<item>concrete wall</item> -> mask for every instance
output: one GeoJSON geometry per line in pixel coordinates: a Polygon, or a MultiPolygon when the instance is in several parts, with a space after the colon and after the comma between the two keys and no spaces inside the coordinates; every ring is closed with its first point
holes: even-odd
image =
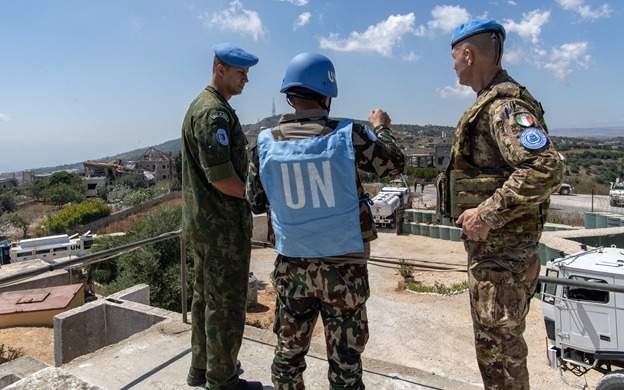
{"type": "MultiPolygon", "coordinates": [[[[139,303],[109,297],[85,305],[58,315],[54,319],[54,349],[55,365],[59,366],[81,356],[118,342],[146,329],[174,314],[171,312],[139,303]]],[[[145,299],[145,286],[138,288],[134,288],[120,292],[115,296],[145,299]]]]}
{"type": "Polygon", "coordinates": [[[30,289],[44,288],[61,286],[80,282],[80,278],[74,274],[73,280],[70,276],[69,272],[65,270],[57,270],[55,271],[50,271],[38,276],[14,283],[7,286],[0,287],[0,293],[11,291],[16,291],[30,289]]]}
{"type": "Polygon", "coordinates": [[[146,284],[140,284],[116,293],[109,296],[108,298],[111,298],[117,300],[129,301],[146,305],[150,305],[150,287],[146,284]]]}
{"type": "Polygon", "coordinates": [[[181,192],[171,192],[145,202],[137,206],[128,208],[114,213],[108,216],[88,224],[80,225],[75,228],[75,231],[81,232],[85,232],[89,230],[96,231],[110,224],[117,222],[126,218],[129,216],[145,211],[161,203],[177,198],[181,196],[181,192]]]}

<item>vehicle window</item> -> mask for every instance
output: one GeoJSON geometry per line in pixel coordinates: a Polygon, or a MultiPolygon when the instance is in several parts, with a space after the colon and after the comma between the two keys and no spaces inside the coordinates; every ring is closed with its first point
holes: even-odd
{"type": "MultiPolygon", "coordinates": [[[[610,298],[610,293],[607,291],[596,290],[592,289],[576,287],[569,287],[567,297],[573,300],[594,302],[601,303],[608,303],[610,298]]],[[[587,281],[586,282],[607,284],[607,282],[603,280],[572,275],[570,278],[572,280],[587,281]]]]}
{"type": "MultiPolygon", "coordinates": [[[[554,304],[557,286],[556,284],[552,283],[544,283],[543,288],[543,292],[542,296],[544,302],[550,304],[554,304]]],[[[557,270],[547,269],[546,272],[546,276],[553,277],[558,277],[559,273],[557,270]]]]}
{"type": "Polygon", "coordinates": [[[621,190],[624,189],[624,183],[620,184],[615,184],[613,185],[613,189],[621,190]]]}

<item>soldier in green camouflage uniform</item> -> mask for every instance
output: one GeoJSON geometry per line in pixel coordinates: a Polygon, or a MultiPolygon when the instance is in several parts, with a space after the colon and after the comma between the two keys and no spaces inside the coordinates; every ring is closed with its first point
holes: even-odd
{"type": "Polygon", "coordinates": [[[258,61],[247,53],[242,57],[240,52],[231,53],[229,45],[221,45],[216,47],[212,83],[192,102],[186,114],[182,129],[182,167],[184,234],[186,239],[192,241],[194,252],[195,275],[192,308],[192,361],[187,382],[192,386],[206,385],[207,389],[245,389],[246,384],[238,378],[237,356],[243,336],[250,255],[250,245],[252,226],[250,207],[244,196],[244,185],[248,168],[247,141],[236,115],[228,101],[232,95],[240,94],[247,80],[248,68],[258,61]]]}
{"type": "Polygon", "coordinates": [[[535,290],[540,267],[538,252],[538,244],[546,216],[550,195],[561,182],[563,171],[562,159],[548,138],[542,105],[526,90],[499,67],[505,33],[501,25],[493,21],[473,21],[458,28],[454,34],[453,45],[453,56],[460,83],[472,87],[478,94],[476,101],[464,114],[458,124],[449,168],[438,180],[439,210],[443,215],[455,218],[462,227],[468,257],[470,302],[474,328],[477,358],[485,388],[498,390],[529,389],[529,376],[526,364],[527,346],[522,336],[531,297],[535,290]]]}
{"type": "MultiPolygon", "coordinates": [[[[276,390],[304,390],[303,373],[306,367],[305,356],[309,348],[313,330],[319,314],[323,321],[329,365],[328,377],[331,389],[363,389],[361,355],[368,339],[368,324],[365,304],[369,295],[368,273],[366,263],[370,253],[370,244],[377,236],[369,205],[365,202],[360,202],[360,227],[364,243],[364,253],[348,254],[338,257],[312,258],[294,258],[278,255],[272,277],[277,296],[276,303],[274,331],[278,338],[272,369],[272,379],[276,390]]],[[[404,168],[404,156],[397,145],[390,129],[390,117],[382,110],[373,110],[369,118],[376,130],[368,130],[358,124],[353,124],[352,137],[357,169],[382,177],[400,174],[404,168]]],[[[315,102],[316,94],[301,98],[311,92],[303,89],[285,91],[296,112],[283,115],[273,133],[278,141],[314,137],[331,133],[339,122],[328,118],[328,105],[315,102]],[[290,93],[300,97],[294,99],[290,93]]],[[[247,185],[247,195],[254,213],[268,212],[267,197],[260,180],[258,151],[254,146],[247,185]]],[[[366,196],[358,177],[357,189],[360,200],[366,196]]]]}

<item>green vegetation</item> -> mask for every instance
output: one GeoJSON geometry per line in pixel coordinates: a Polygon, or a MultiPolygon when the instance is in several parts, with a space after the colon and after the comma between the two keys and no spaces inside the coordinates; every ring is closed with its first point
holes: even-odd
{"type": "Polygon", "coordinates": [[[9,361],[14,360],[24,355],[23,351],[20,349],[15,349],[11,347],[4,344],[0,344],[0,364],[2,364],[9,361]]]}
{"type": "Polygon", "coordinates": [[[17,209],[17,205],[16,194],[12,191],[8,191],[0,194],[0,214],[12,212],[17,209]]]}
{"type": "Polygon", "coordinates": [[[99,199],[90,199],[80,203],[66,205],[57,213],[46,217],[42,223],[42,227],[45,234],[65,233],[75,226],[88,223],[109,215],[111,211],[110,207],[103,201],[99,199]]]}
{"type": "MultiPolygon", "coordinates": [[[[120,256],[117,262],[113,260],[91,266],[89,270],[89,279],[104,285],[104,294],[111,294],[140,283],[150,284],[150,297],[152,305],[171,310],[181,312],[180,291],[180,246],[178,240],[172,239],[149,245],[133,252],[120,256]]],[[[159,235],[163,233],[179,229],[182,223],[181,207],[174,208],[161,208],[149,214],[142,220],[133,225],[125,236],[119,237],[108,237],[97,242],[93,250],[96,251],[119,246],[124,244],[159,235]]],[[[188,294],[188,303],[190,304],[192,296],[191,288],[193,279],[191,242],[187,244],[187,256],[189,275],[187,288],[188,294]]]]}
{"type": "Polygon", "coordinates": [[[464,292],[468,289],[468,283],[465,281],[459,283],[455,283],[450,286],[447,286],[444,284],[436,281],[433,286],[424,285],[420,282],[407,282],[405,287],[409,290],[417,292],[426,293],[434,293],[444,295],[452,295],[464,292]]]}
{"type": "Polygon", "coordinates": [[[37,181],[33,186],[32,191],[34,197],[42,200],[48,203],[56,205],[61,205],[72,202],[80,202],[85,199],[85,190],[80,177],[70,173],[62,171],[63,172],[57,172],[45,179],[37,181]]]}

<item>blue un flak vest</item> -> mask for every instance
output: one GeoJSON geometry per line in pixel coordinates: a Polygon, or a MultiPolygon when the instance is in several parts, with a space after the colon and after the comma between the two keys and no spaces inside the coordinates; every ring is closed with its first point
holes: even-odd
{"type": "Polygon", "coordinates": [[[265,129],[259,134],[257,142],[260,164],[260,179],[270,204],[272,223],[275,234],[275,248],[282,255],[292,257],[317,257],[338,256],[350,253],[364,252],[359,215],[359,203],[356,182],[355,157],[352,141],[352,121],[341,121],[335,131],[325,135],[293,140],[275,140],[271,129],[265,129]]]}

